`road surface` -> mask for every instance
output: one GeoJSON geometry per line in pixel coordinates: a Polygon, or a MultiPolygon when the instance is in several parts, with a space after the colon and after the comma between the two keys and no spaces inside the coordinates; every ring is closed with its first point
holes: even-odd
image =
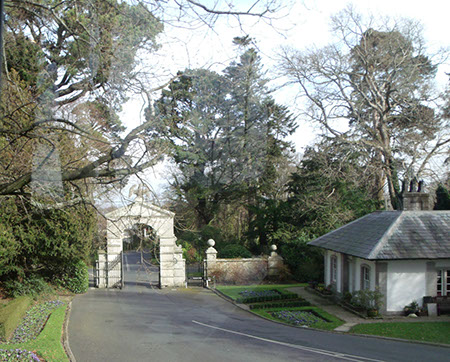
{"type": "Polygon", "coordinates": [[[143,275],[137,275],[140,270],[139,257],[135,254],[127,252],[126,285],[125,290],[91,290],[86,294],[78,296],[73,301],[69,327],[69,344],[78,362],[99,361],[282,361],[442,361],[448,360],[450,352],[447,348],[325,332],[287,326],[267,321],[238,308],[209,291],[201,288],[159,290],[150,285],[154,278],[151,271],[145,283],[143,275]]]}

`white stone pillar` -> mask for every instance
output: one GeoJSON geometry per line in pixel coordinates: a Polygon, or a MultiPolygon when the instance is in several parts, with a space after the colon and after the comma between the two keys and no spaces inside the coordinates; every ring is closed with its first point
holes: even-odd
{"type": "Polygon", "coordinates": [[[186,286],[186,280],[185,261],[183,258],[182,246],[180,245],[176,245],[174,249],[173,259],[174,261],[174,286],[177,287],[182,287],[186,286]]]}
{"type": "Polygon", "coordinates": [[[160,276],[161,288],[170,287],[174,287],[174,257],[175,237],[160,237],[160,276]]]}
{"type": "Polygon", "coordinates": [[[106,288],[106,275],[105,271],[106,265],[106,254],[104,250],[99,250],[98,253],[98,288],[106,288]]]}
{"type": "MultiPolygon", "coordinates": [[[[206,274],[208,277],[208,279],[211,272],[214,271],[217,258],[217,250],[214,248],[215,242],[212,238],[208,240],[208,245],[210,246],[206,251],[206,274]]],[[[208,281],[207,279],[206,282],[207,287],[208,285],[208,281]]]]}
{"type": "Polygon", "coordinates": [[[272,251],[271,254],[268,259],[268,274],[269,278],[276,278],[280,276],[280,271],[284,264],[283,262],[283,258],[276,253],[277,248],[276,244],[271,246],[272,251]]]}

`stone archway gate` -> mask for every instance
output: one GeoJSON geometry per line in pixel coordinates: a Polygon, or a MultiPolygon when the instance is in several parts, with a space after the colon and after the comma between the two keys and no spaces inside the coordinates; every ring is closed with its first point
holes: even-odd
{"type": "Polygon", "coordinates": [[[107,214],[107,248],[106,252],[99,252],[97,276],[98,280],[97,285],[100,288],[123,286],[123,241],[127,236],[126,232],[133,227],[137,223],[149,225],[155,230],[160,240],[160,287],[184,287],[186,282],[185,260],[183,259],[181,246],[176,246],[176,238],[174,234],[174,213],[151,204],[144,201],[143,197],[139,197],[131,204],[117,209],[107,214]]]}

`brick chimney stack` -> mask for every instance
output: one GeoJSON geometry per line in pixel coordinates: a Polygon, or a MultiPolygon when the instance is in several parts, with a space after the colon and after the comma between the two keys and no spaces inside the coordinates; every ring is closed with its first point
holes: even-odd
{"type": "Polygon", "coordinates": [[[404,190],[403,195],[403,211],[419,211],[432,210],[433,208],[432,200],[430,194],[423,192],[424,187],[423,186],[423,181],[419,181],[418,185],[416,179],[413,179],[410,183],[409,190],[404,190]]]}

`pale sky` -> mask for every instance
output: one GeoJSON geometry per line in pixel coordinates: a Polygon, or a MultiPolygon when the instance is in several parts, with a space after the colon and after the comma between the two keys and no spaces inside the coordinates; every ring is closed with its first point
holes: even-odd
{"type": "MultiPolygon", "coordinates": [[[[423,25],[423,35],[429,50],[433,52],[442,47],[449,47],[450,22],[448,18],[450,7],[450,2],[446,0],[411,1],[405,0],[360,0],[351,2],[343,0],[307,0],[291,1],[282,1],[286,6],[279,15],[279,19],[275,20],[270,25],[263,21],[257,22],[255,18],[242,18],[243,30],[256,40],[262,59],[270,77],[276,65],[276,59],[281,47],[286,46],[301,50],[312,46],[321,47],[332,41],[333,37],[329,30],[330,17],[352,3],[356,9],[364,15],[370,13],[376,16],[405,17],[419,20],[423,25]]],[[[195,31],[187,31],[166,26],[166,32],[160,39],[163,45],[157,56],[152,56],[147,65],[161,74],[159,81],[168,79],[169,74],[174,74],[179,70],[190,68],[207,67],[217,71],[224,69],[237,54],[232,45],[233,38],[244,34],[235,20],[222,18],[218,20],[213,31],[205,27],[201,27],[195,31]]],[[[126,126],[131,128],[142,122],[142,100],[138,97],[124,106],[123,119],[126,126]]],[[[305,146],[313,142],[315,133],[313,127],[299,120],[299,128],[291,140],[295,143],[297,152],[302,152],[305,146]]],[[[148,181],[158,193],[166,183],[167,170],[164,165],[160,165],[147,174],[148,181]]],[[[275,93],[276,100],[289,106],[295,112],[295,89],[288,89],[275,93]]],[[[444,72],[450,72],[449,62],[439,69],[442,80],[444,72]]],[[[239,0],[238,5],[243,3],[239,0]]]]}

